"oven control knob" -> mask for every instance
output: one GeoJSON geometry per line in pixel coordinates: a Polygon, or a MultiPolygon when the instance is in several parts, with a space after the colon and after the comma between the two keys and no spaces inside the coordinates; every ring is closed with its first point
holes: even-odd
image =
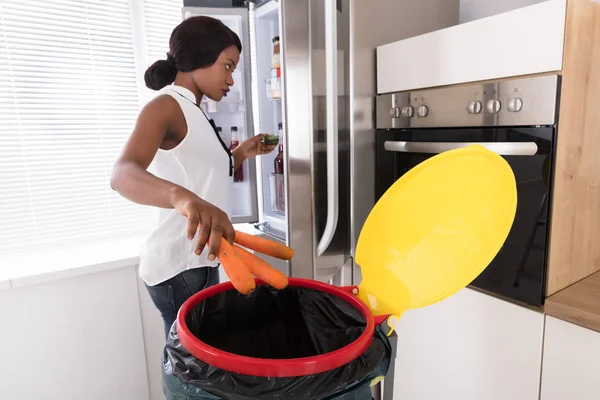
{"type": "Polygon", "coordinates": [[[390,110],[390,114],[392,118],[399,118],[400,116],[400,109],[398,107],[394,107],[390,110]]]}
{"type": "Polygon", "coordinates": [[[480,101],[473,101],[469,103],[468,108],[468,112],[471,114],[478,114],[480,113],[482,109],[482,105],[480,101]]]}
{"type": "Polygon", "coordinates": [[[523,103],[522,99],[518,98],[512,98],[508,100],[507,108],[509,112],[518,112],[522,109],[523,105],[523,103]]]}
{"type": "Polygon", "coordinates": [[[488,112],[493,113],[497,113],[499,112],[501,108],[501,104],[499,100],[495,99],[491,100],[490,99],[487,103],[487,108],[488,112]]]}
{"type": "Polygon", "coordinates": [[[424,105],[422,105],[418,107],[417,111],[417,115],[420,117],[426,117],[428,114],[428,107],[424,105]]]}
{"type": "Polygon", "coordinates": [[[407,106],[402,108],[401,113],[402,116],[407,118],[411,118],[413,116],[414,112],[414,111],[413,107],[409,106],[407,106]]]}

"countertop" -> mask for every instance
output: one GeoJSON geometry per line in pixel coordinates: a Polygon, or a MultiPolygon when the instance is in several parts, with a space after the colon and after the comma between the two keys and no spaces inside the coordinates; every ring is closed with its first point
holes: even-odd
{"type": "Polygon", "coordinates": [[[544,312],[548,315],[600,332],[600,272],[597,272],[568,287],[546,299],[544,307],[544,312]]]}

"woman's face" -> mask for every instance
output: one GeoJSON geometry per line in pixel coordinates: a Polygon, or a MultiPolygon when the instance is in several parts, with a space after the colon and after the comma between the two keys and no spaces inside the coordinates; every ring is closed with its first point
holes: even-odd
{"type": "Polygon", "coordinates": [[[232,75],[239,62],[240,54],[236,46],[232,45],[222,51],[220,55],[214,64],[208,68],[198,69],[192,72],[192,79],[200,92],[212,100],[219,101],[226,95],[230,88],[234,83],[232,75]]]}

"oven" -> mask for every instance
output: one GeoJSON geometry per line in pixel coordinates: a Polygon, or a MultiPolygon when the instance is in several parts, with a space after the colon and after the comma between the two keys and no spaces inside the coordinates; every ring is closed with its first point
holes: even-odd
{"type": "Polygon", "coordinates": [[[480,144],[502,156],[512,168],[517,182],[518,200],[516,216],[507,240],[491,264],[470,286],[517,302],[539,307],[544,303],[545,294],[553,167],[555,150],[558,96],[560,87],[560,76],[550,75],[479,84],[472,84],[381,95],[377,97],[376,166],[376,192],[378,198],[401,176],[426,159],[442,152],[472,144],[480,144]]]}

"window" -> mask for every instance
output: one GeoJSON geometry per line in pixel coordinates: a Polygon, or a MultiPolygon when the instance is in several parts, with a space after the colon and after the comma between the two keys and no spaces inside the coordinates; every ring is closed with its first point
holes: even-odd
{"type": "Polygon", "coordinates": [[[81,244],[137,236],[144,232],[148,209],[125,200],[110,188],[109,181],[113,163],[132,129],[141,105],[147,99],[140,91],[140,60],[164,58],[171,30],[181,19],[181,0],[143,0],[143,23],[135,23],[132,18],[140,18],[133,10],[138,0],[17,0],[0,0],[0,257],[36,252],[81,244]]]}
{"type": "MultiPolygon", "coordinates": [[[[143,34],[141,43],[143,48],[140,55],[140,59],[143,66],[143,71],[156,61],[162,59],[166,59],[166,54],[169,50],[169,42],[172,31],[182,20],[182,16],[183,0],[131,0],[141,2],[141,23],[143,34]]],[[[148,101],[154,96],[154,91],[146,88],[142,81],[143,91],[143,100],[148,101]]]]}
{"type": "Polygon", "coordinates": [[[145,35],[147,46],[147,50],[148,66],[159,59],[165,59],[167,53],[169,49],[169,41],[172,30],[182,21],[182,16],[183,0],[143,0],[143,8],[145,31],[145,35]]]}

